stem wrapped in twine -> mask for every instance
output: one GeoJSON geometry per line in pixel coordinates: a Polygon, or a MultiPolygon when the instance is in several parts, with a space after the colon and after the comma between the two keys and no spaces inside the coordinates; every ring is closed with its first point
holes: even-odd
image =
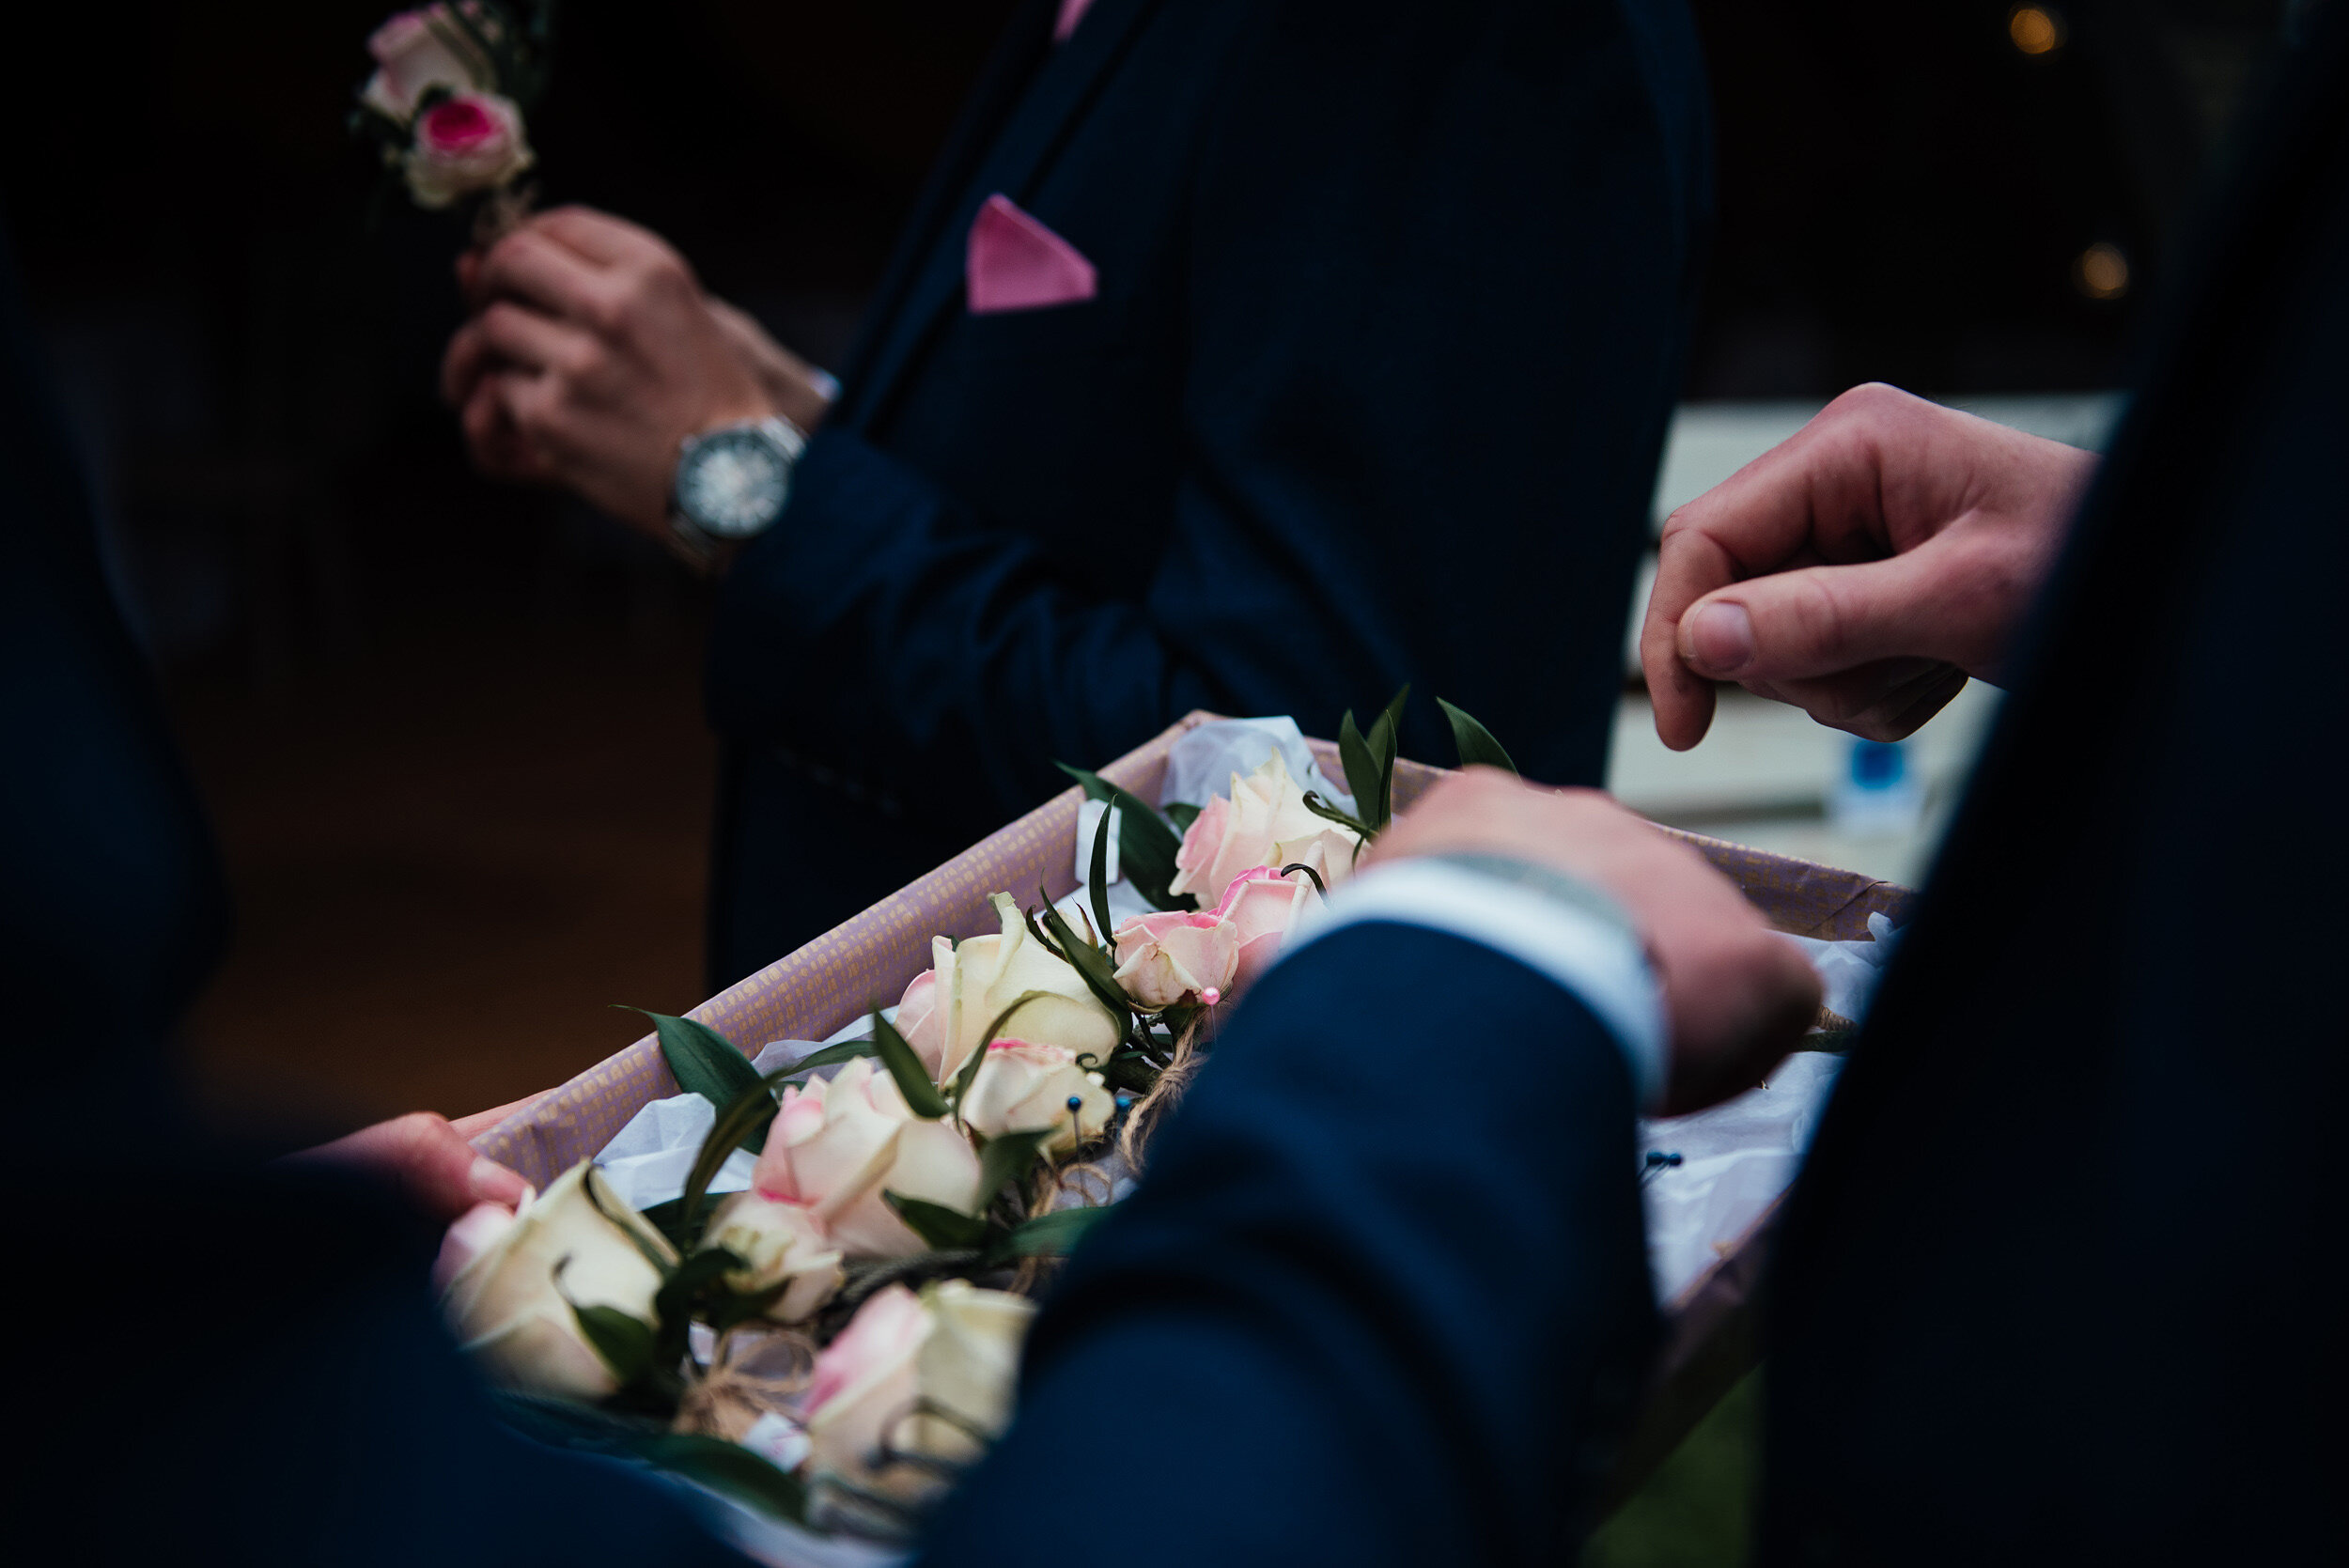
{"type": "Polygon", "coordinates": [[[536,180],[517,185],[501,185],[486,193],[475,209],[473,219],[473,237],[475,249],[485,252],[520,227],[535,210],[538,190],[536,180]]]}
{"type": "Polygon", "coordinates": [[[743,1325],[719,1338],[708,1368],[686,1388],[671,1430],[740,1441],[761,1416],[771,1412],[789,1415],[789,1401],[808,1386],[817,1348],[806,1332],[762,1323],[743,1325]]]}
{"type": "Polygon", "coordinates": [[[1179,1104],[1190,1081],[1206,1059],[1198,1047],[1203,1016],[1194,1016],[1175,1041],[1168,1063],[1150,1090],[1128,1112],[1119,1141],[1118,1152],[1137,1177],[1144,1171],[1146,1147],[1159,1124],[1179,1104]]]}
{"type": "MultiPolygon", "coordinates": [[[[1132,1175],[1141,1174],[1145,1150],[1159,1122],[1178,1105],[1189,1084],[1206,1059],[1198,1047],[1201,1020],[1195,1017],[1174,1042],[1169,1062],[1151,1089],[1128,1112],[1114,1151],[1132,1175]]],[[[1088,1206],[1106,1206],[1112,1200],[1113,1174],[1097,1162],[1085,1160],[1040,1176],[1026,1206],[1026,1219],[1038,1219],[1056,1210],[1065,1192],[1078,1191],[1088,1206]]],[[[1021,1261],[1009,1288],[1019,1294],[1034,1296],[1063,1260],[1048,1256],[1032,1256],[1021,1261]]]]}

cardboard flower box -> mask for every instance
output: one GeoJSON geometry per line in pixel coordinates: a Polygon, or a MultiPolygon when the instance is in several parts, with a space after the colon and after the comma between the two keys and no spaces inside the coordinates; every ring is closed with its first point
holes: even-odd
{"type": "MultiPolygon", "coordinates": [[[[930,963],[933,936],[979,937],[999,927],[988,895],[1000,890],[1024,894],[1040,886],[1056,900],[1077,888],[1073,850],[1082,793],[1073,786],[919,879],[694,1009],[692,1016],[749,1050],[776,1039],[823,1039],[875,1006],[892,1003],[930,963]]],[[[1642,1418],[1626,1450],[1614,1482],[1619,1494],[1635,1487],[1752,1363],[1756,1353],[1750,1308],[1779,1206],[1775,1202],[1738,1234],[1713,1238],[1718,1260],[1664,1303],[1665,1343],[1642,1418]]],[[[598,1154],[642,1106],[681,1093],[654,1037],[648,1034],[474,1141],[479,1149],[543,1188],[567,1169],[598,1154]]],[[[1872,913],[1905,924],[1911,893],[1851,873],[1692,835],[1682,835],[1734,880],[1779,930],[1832,940],[1864,940],[1872,913]]],[[[1157,800],[1172,741],[1212,715],[1195,713],[1098,772],[1145,800],[1157,800]]],[[[1406,810],[1440,772],[1407,760],[1396,765],[1394,806],[1406,810]]],[[[1327,773],[1342,775],[1333,743],[1310,742],[1327,773]]]]}

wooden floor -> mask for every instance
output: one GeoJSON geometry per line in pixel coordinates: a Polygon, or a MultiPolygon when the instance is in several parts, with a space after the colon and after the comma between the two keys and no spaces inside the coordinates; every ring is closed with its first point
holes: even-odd
{"type": "Polygon", "coordinates": [[[189,1024],[187,1047],[200,1097],[217,1119],[323,1133],[419,1107],[461,1114],[555,1084],[641,1034],[642,1021],[611,1002],[679,1012],[698,1001],[714,750],[700,715],[699,628],[677,616],[623,638],[598,621],[528,625],[468,614],[444,627],[412,626],[331,670],[295,677],[266,692],[179,682],[173,704],[228,865],[240,918],[233,954],[189,1024]]]}

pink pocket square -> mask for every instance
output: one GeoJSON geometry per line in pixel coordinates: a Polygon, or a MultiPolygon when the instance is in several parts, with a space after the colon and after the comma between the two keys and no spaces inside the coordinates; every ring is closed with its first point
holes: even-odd
{"type": "Polygon", "coordinates": [[[987,198],[972,227],[968,241],[966,285],[969,310],[973,314],[1019,311],[1078,303],[1095,298],[1097,281],[1094,266],[1070,244],[999,193],[987,198]]]}

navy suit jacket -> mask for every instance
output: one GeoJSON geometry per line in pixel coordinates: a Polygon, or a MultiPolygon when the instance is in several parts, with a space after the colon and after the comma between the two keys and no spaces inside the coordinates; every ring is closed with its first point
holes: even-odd
{"type": "Polygon", "coordinates": [[[425,1282],[438,1234],[388,1195],[322,1174],[257,1176],[253,1152],[224,1149],[195,1132],[172,1087],[165,1040],[215,962],[226,930],[226,897],[210,838],[169,734],[155,686],[105,580],[95,520],[0,241],[0,1005],[7,1009],[12,1119],[0,1146],[0,1236],[16,1283],[54,1282],[77,1301],[75,1327],[39,1309],[11,1326],[23,1337],[10,1403],[29,1422],[26,1443],[0,1474],[0,1519],[27,1558],[81,1562],[655,1565],[708,1568],[741,1560],[696,1529],[685,1509],[619,1467],[554,1453],[500,1429],[437,1322],[425,1282]],[[123,1339],[116,1303],[134,1301],[147,1343],[123,1339]]]}
{"type": "Polygon", "coordinates": [[[2349,577],[2349,9],[2334,0],[2286,77],[2267,85],[2274,117],[2235,151],[2237,174],[2043,604],[2036,639],[1898,959],[1888,975],[1796,1189],[1769,1321],[1765,1562],[2311,1562],[2341,1558],[2343,1365],[2341,1126],[2349,1100],[2348,846],[2341,831],[2341,599],[2349,577]]]}
{"type": "Polygon", "coordinates": [[[712,986],[767,964],[1065,786],[1053,760],[1097,766],[1192,709],[1291,714],[1317,734],[1417,683],[1403,750],[1449,756],[1435,694],[1478,713],[1537,779],[1599,784],[1619,686],[1621,632],[1695,293],[1710,169],[1698,45],[1680,0],[1097,0],[1066,44],[1050,44],[1050,0],[1022,11],[934,176],[780,523],[741,555],[723,586],[707,674],[710,718],[727,744],[712,902],[712,986]],[[1099,295],[1081,304],[973,316],[963,298],[967,235],[982,201],[1003,193],[1096,264],[1099,295]]]}
{"type": "MultiPolygon", "coordinates": [[[[89,492],[70,456],[74,445],[51,396],[5,236],[0,236],[0,996],[12,1035],[28,1048],[9,1053],[20,1100],[99,1094],[148,1126],[171,1105],[160,1045],[216,963],[228,926],[226,892],[209,832],[171,737],[146,660],[120,612],[108,579],[89,492]]],[[[67,1134],[39,1117],[11,1137],[67,1134]]]]}

